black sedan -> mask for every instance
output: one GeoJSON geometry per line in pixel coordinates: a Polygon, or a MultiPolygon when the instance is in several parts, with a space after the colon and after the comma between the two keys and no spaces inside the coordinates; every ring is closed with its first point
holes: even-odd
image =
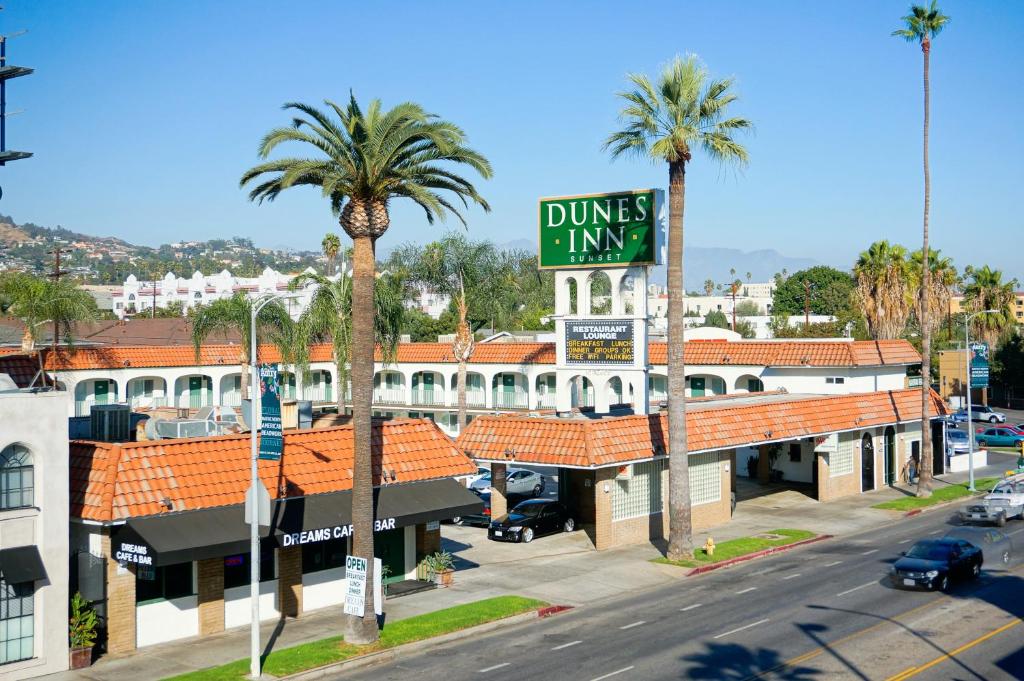
{"type": "Polygon", "coordinates": [[[947,590],[952,581],[963,578],[975,578],[979,576],[983,561],[983,554],[981,549],[961,539],[944,538],[918,541],[910,550],[903,553],[893,566],[890,576],[893,584],[900,587],[923,588],[933,590],[947,590]]]}
{"type": "Polygon", "coordinates": [[[497,541],[530,542],[537,536],[561,532],[572,532],[575,528],[575,523],[568,511],[561,503],[548,499],[531,499],[520,503],[507,514],[491,521],[488,531],[488,538],[497,541]]]}

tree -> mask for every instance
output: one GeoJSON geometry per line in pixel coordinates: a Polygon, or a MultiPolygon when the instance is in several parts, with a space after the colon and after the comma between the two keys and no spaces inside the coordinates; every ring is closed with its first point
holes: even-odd
{"type": "Polygon", "coordinates": [[[322,250],[326,259],[325,274],[329,276],[334,274],[336,269],[336,259],[341,249],[340,237],[335,232],[329,232],[324,237],[321,243],[322,250]]]}
{"type": "Polygon", "coordinates": [[[921,277],[923,269],[923,259],[922,250],[911,253],[909,274],[911,279],[911,289],[921,291],[914,299],[914,312],[919,324],[923,326],[926,319],[933,332],[938,328],[949,311],[953,290],[959,280],[957,271],[950,258],[942,257],[939,250],[929,251],[930,266],[929,287],[926,292],[921,277]],[[927,306],[927,310],[922,309],[923,304],[927,306]]]}
{"type": "MultiPolygon", "coordinates": [[[[327,200],[343,231],[353,240],[352,325],[351,363],[354,453],[352,502],[353,554],[368,560],[367,586],[373,585],[373,542],[372,399],[374,368],[375,242],[390,226],[389,200],[405,198],[422,207],[429,225],[451,213],[465,224],[461,211],[450,201],[453,197],[467,207],[470,201],[489,211],[489,206],[470,181],[450,168],[468,167],[488,179],[493,172],[486,158],[466,145],[466,136],[460,128],[407,101],[385,111],[379,100],[372,100],[365,112],[352,94],[346,107],[326,100],[327,111],[303,103],[287,103],[284,109],[296,112],[291,126],[272,129],[261,141],[258,155],[266,160],[276,148],[291,141],[314,153],[314,157],[274,159],[253,167],[242,176],[240,185],[254,184],[248,196],[254,201],[272,201],[284,190],[299,186],[316,186],[327,200]]],[[[368,616],[346,616],[345,640],[352,644],[367,644],[377,640],[379,633],[372,609],[368,616]]],[[[367,589],[365,602],[372,603],[372,595],[367,589]]]]}
{"type": "Polygon", "coordinates": [[[795,273],[787,278],[779,274],[776,278],[777,286],[773,294],[772,310],[773,314],[800,315],[804,313],[805,295],[804,280],[811,283],[810,313],[820,315],[839,315],[850,308],[850,293],[854,288],[854,281],[850,274],[828,266],[815,266],[795,273]]]}
{"type": "Polygon", "coordinates": [[[1000,338],[1016,324],[1013,309],[1015,298],[1014,289],[1018,282],[1014,279],[1003,283],[1001,271],[992,269],[986,265],[978,269],[968,267],[965,274],[969,280],[964,289],[964,308],[972,313],[987,310],[997,310],[995,313],[981,314],[974,318],[973,322],[972,336],[985,340],[993,349],[1000,338]]]}
{"type": "MultiPolygon", "coordinates": [[[[301,347],[305,347],[314,342],[330,342],[337,376],[336,399],[338,414],[345,414],[345,396],[348,386],[348,366],[351,361],[353,332],[352,325],[352,280],[344,271],[335,279],[321,275],[306,272],[293,279],[289,286],[293,291],[311,284],[316,286],[309,303],[299,320],[300,340],[301,347]]],[[[381,277],[375,282],[374,291],[375,313],[373,318],[375,326],[374,341],[381,347],[385,362],[394,361],[405,314],[405,308],[400,289],[396,282],[388,277],[381,277]]],[[[305,367],[304,357],[299,357],[299,363],[305,367]]]]}
{"type": "Polygon", "coordinates": [[[1007,404],[1011,404],[1010,400],[1024,394],[1024,336],[1016,334],[1006,339],[992,355],[992,383],[1001,387],[1007,404]]]}
{"type": "Polygon", "coordinates": [[[712,327],[726,329],[730,329],[730,324],[728,319],[724,313],[718,310],[714,310],[706,314],[702,326],[707,327],[712,327]]]}
{"type": "Polygon", "coordinates": [[[752,279],[752,273],[749,271],[747,271],[746,274],[746,279],[748,283],[750,283],[752,279]]]}
{"type": "Polygon", "coordinates": [[[99,315],[94,298],[87,292],[77,287],[69,280],[56,280],[18,272],[0,275],[0,310],[20,321],[24,326],[21,350],[37,356],[42,379],[45,383],[43,356],[40,346],[47,328],[56,328],[58,337],[53,339],[54,347],[62,337],[65,345],[73,349],[75,325],[80,322],[94,321],[99,315]]]}
{"type": "Polygon", "coordinates": [[[912,305],[911,278],[906,250],[901,246],[882,240],[874,243],[865,251],[861,253],[854,267],[854,273],[857,283],[858,300],[873,339],[897,339],[905,329],[912,305]]]}
{"type": "Polygon", "coordinates": [[[670,527],[667,557],[677,560],[692,556],[692,525],[688,473],[685,397],[683,274],[684,205],[686,165],[700,148],[710,159],[724,163],[747,164],[749,152],[732,136],[753,127],[746,118],[727,116],[729,107],[738,97],[732,91],[734,79],[710,79],[706,69],[694,54],[684,58],[676,57],[664,70],[655,84],[643,74],[633,74],[628,77],[632,89],[619,94],[624,103],[619,115],[624,127],[610,135],[603,146],[614,158],[631,155],[669,164],[668,333],[670,527]]]}
{"type": "Polygon", "coordinates": [[[704,291],[706,296],[711,296],[714,291],[715,287],[715,282],[711,279],[707,279],[704,283],[704,291]]]}
{"type": "MultiPolygon", "coordinates": [[[[244,292],[239,292],[228,298],[218,299],[195,309],[192,315],[192,338],[196,360],[200,358],[202,344],[206,341],[210,334],[219,331],[232,331],[238,333],[240,337],[238,361],[241,369],[240,388],[243,397],[247,397],[249,393],[251,346],[251,330],[253,301],[244,292]]],[[[274,301],[263,306],[257,317],[257,335],[262,336],[264,332],[273,333],[275,329],[287,327],[293,323],[280,301],[274,301]]],[[[283,355],[291,354],[293,350],[288,346],[279,345],[283,355]]]]}
{"type": "Polygon", "coordinates": [[[751,300],[742,300],[735,307],[735,314],[741,317],[758,316],[763,316],[766,312],[757,303],[751,300]]]}

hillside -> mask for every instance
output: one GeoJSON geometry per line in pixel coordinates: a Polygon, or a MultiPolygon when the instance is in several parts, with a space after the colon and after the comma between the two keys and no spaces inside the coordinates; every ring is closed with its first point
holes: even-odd
{"type": "Polygon", "coordinates": [[[29,234],[10,223],[6,222],[0,222],[0,245],[5,246],[12,246],[24,243],[31,239],[29,234]]]}

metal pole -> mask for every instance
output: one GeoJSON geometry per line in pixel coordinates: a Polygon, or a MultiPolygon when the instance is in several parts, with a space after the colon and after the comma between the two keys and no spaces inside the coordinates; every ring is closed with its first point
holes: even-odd
{"type": "Polygon", "coordinates": [[[251,646],[250,675],[254,680],[261,677],[259,617],[259,527],[257,490],[258,480],[257,451],[257,434],[256,421],[258,412],[257,401],[259,379],[257,361],[256,328],[256,318],[261,305],[254,303],[251,309],[250,340],[251,371],[250,388],[250,436],[251,444],[250,521],[251,561],[250,569],[251,623],[250,642],[251,646]]]}
{"type": "Polygon", "coordinates": [[[971,354],[969,338],[969,325],[970,319],[975,315],[970,315],[965,318],[965,353],[966,371],[967,425],[969,433],[969,484],[968,491],[975,492],[974,465],[974,450],[975,446],[973,421],[972,416],[971,387],[971,354]]]}

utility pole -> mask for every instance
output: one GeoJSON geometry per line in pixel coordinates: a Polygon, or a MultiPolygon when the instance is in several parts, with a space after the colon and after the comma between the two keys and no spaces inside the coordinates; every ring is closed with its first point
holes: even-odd
{"type": "Polygon", "coordinates": [[[732,301],[732,331],[735,332],[736,330],[736,298],[738,286],[738,282],[734,282],[731,287],[732,301]]]}
{"type": "MultiPolygon", "coordinates": [[[[54,255],[54,266],[53,271],[47,276],[57,282],[61,276],[69,272],[61,269],[61,254],[69,252],[61,248],[58,242],[53,251],[50,251],[46,254],[54,255]]],[[[56,351],[59,335],[59,328],[57,320],[54,320],[53,325],[52,347],[54,352],[56,351]]]]}
{"type": "Polygon", "coordinates": [[[805,302],[804,306],[805,318],[805,330],[809,329],[810,294],[811,283],[806,278],[803,282],[805,293],[805,302]]]}

